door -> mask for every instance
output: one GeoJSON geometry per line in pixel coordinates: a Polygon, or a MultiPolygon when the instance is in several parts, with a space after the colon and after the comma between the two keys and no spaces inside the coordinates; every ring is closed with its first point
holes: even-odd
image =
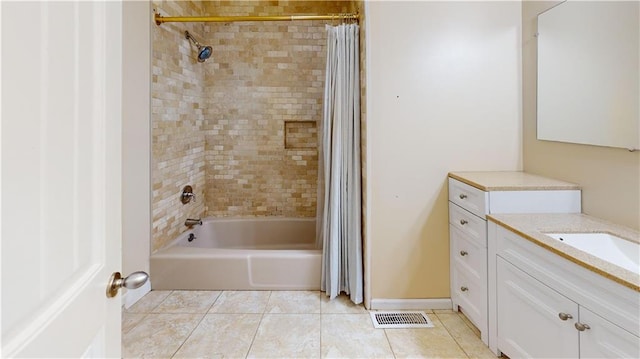
{"type": "Polygon", "coordinates": [[[120,270],[121,256],[121,3],[115,2],[2,2],[2,126],[1,130],[2,168],[2,357],[120,357],[120,295],[108,300],[105,293],[110,273],[120,270]]]}
{"type": "Polygon", "coordinates": [[[511,358],[578,358],[578,332],[574,327],[574,318],[578,318],[578,305],[572,301],[530,276],[502,258],[497,256],[497,335],[498,349],[511,358]]]}

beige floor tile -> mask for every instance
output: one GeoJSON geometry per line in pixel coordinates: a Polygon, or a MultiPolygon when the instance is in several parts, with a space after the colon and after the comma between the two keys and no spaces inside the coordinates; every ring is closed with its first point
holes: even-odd
{"type": "Polygon", "coordinates": [[[389,342],[396,358],[467,358],[465,353],[436,317],[430,316],[434,326],[433,328],[417,329],[385,329],[389,342]]]}
{"type": "Polygon", "coordinates": [[[153,313],[207,313],[209,309],[221,292],[219,291],[174,291],[159,305],[153,309],[153,313]]]}
{"type": "Polygon", "coordinates": [[[127,333],[132,329],[139,323],[141,322],[143,318],[148,314],[144,313],[132,313],[122,312],[121,330],[123,334],[127,333]]]}
{"type": "Polygon", "coordinates": [[[228,313],[232,314],[249,313],[264,313],[271,293],[270,291],[224,291],[217,299],[208,313],[228,313]]]}
{"type": "Polygon", "coordinates": [[[250,358],[318,358],[320,354],[320,314],[264,314],[248,356],[250,358]]]}
{"type": "Polygon", "coordinates": [[[461,312],[458,312],[457,314],[465,323],[475,335],[479,338],[481,337],[481,333],[479,329],[461,312]]]}
{"type": "Polygon", "coordinates": [[[172,291],[150,291],[126,311],[130,313],[150,313],[168,296],[169,296],[172,291]]]}
{"type": "Polygon", "coordinates": [[[276,314],[281,313],[314,314],[320,313],[320,291],[273,291],[269,299],[266,309],[266,313],[276,314]]]}
{"type": "Polygon", "coordinates": [[[461,317],[461,316],[456,313],[438,313],[437,316],[447,330],[470,358],[495,358],[495,356],[489,349],[476,335],[467,325],[461,317]]]}
{"type": "Polygon", "coordinates": [[[327,358],[392,358],[394,357],[383,329],[376,329],[374,328],[369,314],[323,314],[321,321],[321,356],[327,358]]]}
{"type": "Polygon", "coordinates": [[[202,314],[149,314],[136,326],[123,337],[123,344],[122,353],[124,358],[138,358],[142,357],[153,358],[169,358],[174,354],[192,331],[198,324],[204,315],[202,314]]]}
{"type": "Polygon", "coordinates": [[[245,358],[249,350],[262,316],[262,314],[207,314],[173,358],[245,358]]]}
{"type": "Polygon", "coordinates": [[[331,300],[324,294],[326,293],[321,293],[321,313],[325,314],[337,314],[344,313],[359,314],[368,313],[362,304],[357,305],[352,302],[346,294],[342,294],[335,298],[331,300]]]}
{"type": "Polygon", "coordinates": [[[324,293],[309,291],[282,292],[278,291],[225,291],[215,299],[217,293],[212,292],[162,291],[152,291],[123,314],[123,357],[144,357],[167,358],[177,351],[176,357],[202,357],[211,358],[234,357],[276,357],[280,358],[323,357],[357,358],[414,357],[487,358],[494,356],[476,335],[467,319],[460,313],[449,310],[426,311],[436,327],[429,329],[374,329],[368,313],[362,305],[354,305],[345,294],[330,302],[324,293]],[[197,311],[201,313],[210,305],[209,314],[166,313],[172,311],[197,311]]]}

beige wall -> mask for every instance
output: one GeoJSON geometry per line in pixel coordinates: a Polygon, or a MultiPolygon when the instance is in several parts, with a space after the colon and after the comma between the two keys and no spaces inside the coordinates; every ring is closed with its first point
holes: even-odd
{"type": "Polygon", "coordinates": [[[449,298],[449,250],[447,193],[446,180],[448,172],[454,170],[519,170],[521,165],[521,95],[520,66],[521,36],[521,6],[518,2],[367,2],[367,9],[367,178],[368,216],[367,227],[371,276],[370,290],[372,299],[449,298]]]}
{"type": "Polygon", "coordinates": [[[524,1],[522,10],[523,30],[522,34],[523,48],[523,150],[524,170],[528,172],[577,183],[582,186],[582,201],[584,213],[636,229],[640,229],[640,152],[631,153],[626,150],[613,148],[536,140],[536,84],[537,68],[536,63],[537,53],[536,42],[533,35],[536,31],[536,15],[559,2],[524,1]]]}

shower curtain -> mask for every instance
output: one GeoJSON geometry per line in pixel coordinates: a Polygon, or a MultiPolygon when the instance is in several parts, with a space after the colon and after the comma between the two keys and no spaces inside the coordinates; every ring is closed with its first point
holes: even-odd
{"type": "Polygon", "coordinates": [[[363,274],[361,220],[361,174],[360,151],[360,87],[359,64],[359,27],[355,24],[344,24],[335,27],[327,25],[327,58],[321,143],[319,157],[318,229],[317,238],[323,249],[321,288],[332,299],[344,291],[356,305],[363,301],[363,274]]]}

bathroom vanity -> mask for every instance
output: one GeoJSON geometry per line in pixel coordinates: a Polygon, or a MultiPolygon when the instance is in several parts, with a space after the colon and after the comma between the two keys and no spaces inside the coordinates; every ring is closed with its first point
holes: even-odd
{"type": "Polygon", "coordinates": [[[451,172],[448,179],[449,193],[450,262],[451,284],[451,297],[454,310],[461,309],[474,325],[480,330],[482,341],[489,346],[488,299],[487,224],[486,215],[494,213],[581,213],[581,196],[579,186],[574,184],[520,172],[451,172]]]}
{"type": "Polygon", "coordinates": [[[451,172],[449,176],[449,224],[450,230],[451,296],[454,310],[460,309],[480,329],[482,341],[497,355],[503,353],[510,357],[542,357],[601,358],[640,357],[640,233],[581,213],[580,189],[577,185],[520,172],[451,172]]]}
{"type": "Polygon", "coordinates": [[[639,232],[582,214],[523,214],[519,215],[493,214],[488,216],[488,270],[495,275],[489,275],[489,346],[495,354],[503,353],[510,357],[630,358],[640,358],[640,260],[639,232]]]}

